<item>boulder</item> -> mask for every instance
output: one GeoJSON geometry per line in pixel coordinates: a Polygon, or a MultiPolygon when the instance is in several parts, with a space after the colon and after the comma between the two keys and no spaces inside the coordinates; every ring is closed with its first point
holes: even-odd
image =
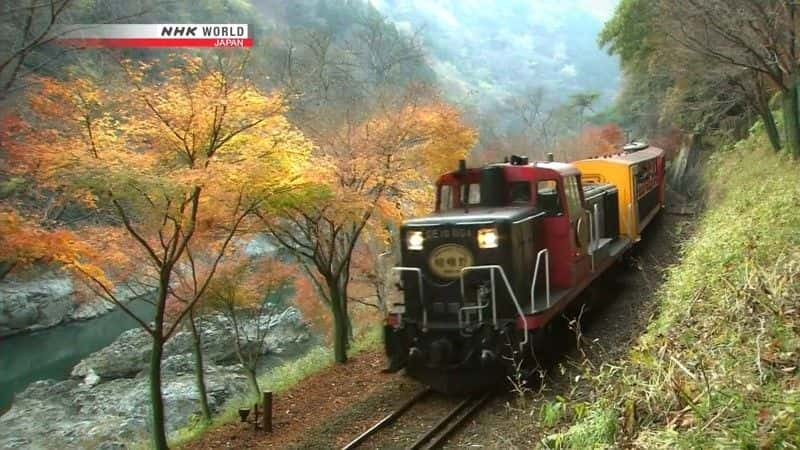
{"type": "Polygon", "coordinates": [[[77,364],[72,371],[72,376],[82,378],[86,377],[91,374],[102,379],[112,379],[136,376],[147,364],[151,353],[151,339],[149,334],[141,328],[136,328],[124,332],[110,345],[92,354],[77,364]]]}
{"type": "Polygon", "coordinates": [[[8,335],[27,330],[34,330],[53,326],[65,320],[75,308],[73,300],[74,290],[72,280],[68,277],[61,277],[49,276],[38,280],[28,281],[4,281],[0,286],[0,336],[8,335]]]}

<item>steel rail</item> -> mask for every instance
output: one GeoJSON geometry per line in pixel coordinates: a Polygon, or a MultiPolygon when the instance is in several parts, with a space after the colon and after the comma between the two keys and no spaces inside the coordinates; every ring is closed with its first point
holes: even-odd
{"type": "Polygon", "coordinates": [[[480,397],[476,396],[468,398],[460,403],[423,435],[409,448],[413,450],[425,448],[432,449],[440,447],[453,432],[460,426],[485,403],[492,397],[492,392],[488,392],[480,397]]]}
{"type": "Polygon", "coordinates": [[[398,408],[383,418],[352,441],[342,448],[342,450],[350,450],[359,446],[371,436],[375,434],[377,431],[393,422],[412,406],[423,398],[430,394],[432,390],[428,388],[417,394],[398,408]]]}

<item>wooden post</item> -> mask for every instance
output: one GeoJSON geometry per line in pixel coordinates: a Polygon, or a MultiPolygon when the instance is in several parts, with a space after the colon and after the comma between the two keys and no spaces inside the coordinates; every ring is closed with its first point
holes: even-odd
{"type": "Polygon", "coordinates": [[[272,392],[268,391],[263,391],[262,414],[262,427],[265,432],[272,432],[272,392]]]}

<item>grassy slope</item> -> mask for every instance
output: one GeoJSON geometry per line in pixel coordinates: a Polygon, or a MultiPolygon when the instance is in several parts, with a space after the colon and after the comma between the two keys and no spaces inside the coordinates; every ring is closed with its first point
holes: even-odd
{"type": "Polygon", "coordinates": [[[800,164],[765,150],[769,147],[762,135],[757,134],[732,148],[715,152],[706,167],[707,208],[698,221],[695,235],[683,245],[681,262],[670,269],[658,296],[660,310],[625,362],[618,366],[607,365],[587,376],[594,387],[587,403],[560,399],[541,408],[538,420],[550,436],[542,443],[548,447],[577,448],[629,447],[650,448],[695,448],[726,447],[797,448],[800,444],[800,259],[800,164]]]}

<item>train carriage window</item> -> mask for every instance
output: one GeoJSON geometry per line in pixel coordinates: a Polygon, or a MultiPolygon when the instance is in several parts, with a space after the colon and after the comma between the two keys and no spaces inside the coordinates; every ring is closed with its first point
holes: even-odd
{"type": "Polygon", "coordinates": [[[574,217],[582,212],[582,205],[580,195],[580,190],[576,176],[565,177],[565,189],[569,214],[574,217]]]}
{"type": "Polygon", "coordinates": [[[542,180],[537,183],[537,206],[549,215],[557,215],[563,213],[558,192],[558,185],[556,180],[542,180]]]}
{"type": "Polygon", "coordinates": [[[452,201],[452,185],[441,185],[439,193],[439,211],[445,211],[449,210],[453,208],[452,201]]]}
{"type": "Polygon", "coordinates": [[[520,182],[513,182],[509,183],[510,199],[511,204],[518,204],[522,203],[526,204],[531,201],[531,193],[530,182],[524,181],[520,182]]]}

